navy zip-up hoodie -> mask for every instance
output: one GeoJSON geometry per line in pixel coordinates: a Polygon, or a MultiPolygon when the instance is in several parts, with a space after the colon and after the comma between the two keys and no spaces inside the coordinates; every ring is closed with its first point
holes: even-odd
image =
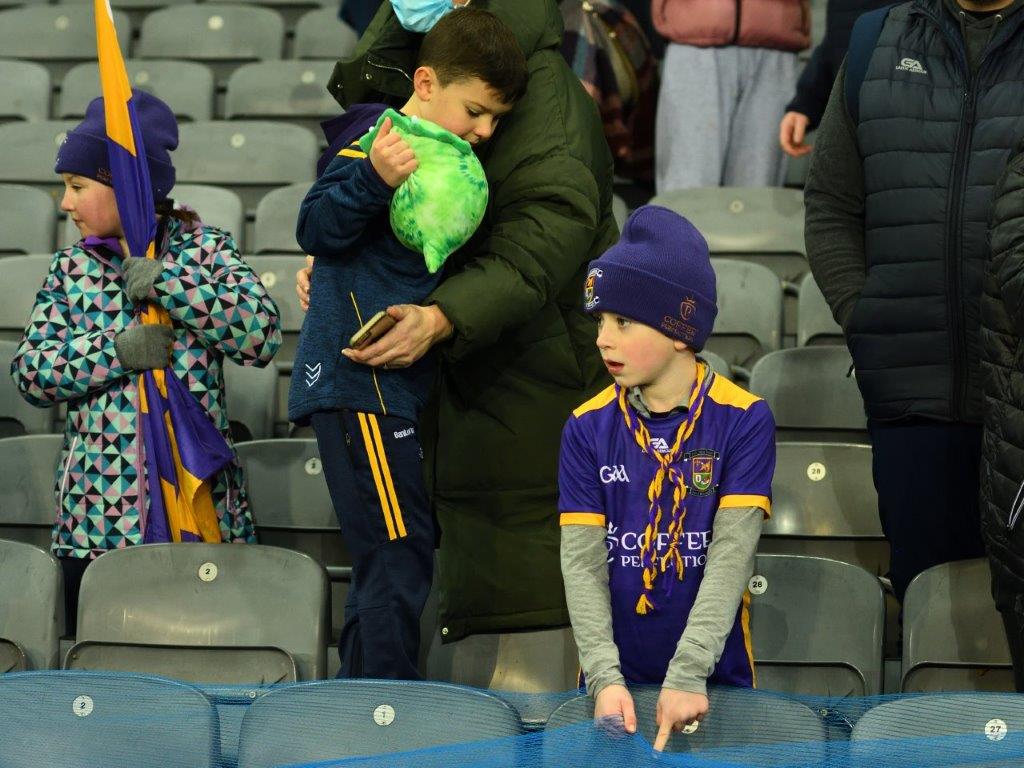
{"type": "Polygon", "coordinates": [[[350,361],[341,354],[353,334],[377,312],[397,304],[420,304],[440,282],[441,273],[429,274],[422,255],[399,244],[389,225],[389,205],[394,191],[380,178],[356,142],[374,125],[386,106],[360,104],[325,126],[334,156],[305,197],[299,213],[296,239],[306,253],[315,256],[310,294],[310,306],[301,331],[289,392],[289,421],[306,425],[313,412],[346,409],[416,420],[435,383],[436,355],[429,353],[406,369],[376,369],[350,361]]]}

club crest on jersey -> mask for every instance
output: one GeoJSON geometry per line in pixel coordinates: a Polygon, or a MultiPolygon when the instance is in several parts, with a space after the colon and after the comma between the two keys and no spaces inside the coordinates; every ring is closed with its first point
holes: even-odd
{"type": "Polygon", "coordinates": [[[702,492],[706,491],[711,487],[713,480],[713,474],[714,460],[712,457],[700,456],[691,457],[691,482],[693,486],[697,491],[702,492]]]}
{"type": "Polygon", "coordinates": [[[596,280],[604,275],[600,268],[595,267],[588,272],[584,287],[584,293],[585,309],[588,311],[592,310],[598,305],[600,300],[596,293],[596,280]]]}

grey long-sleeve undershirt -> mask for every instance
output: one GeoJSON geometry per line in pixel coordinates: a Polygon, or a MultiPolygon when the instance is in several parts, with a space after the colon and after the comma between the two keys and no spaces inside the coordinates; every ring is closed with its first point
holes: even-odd
{"type": "MultiPolygon", "coordinates": [[[[737,610],[753,570],[755,553],[762,527],[764,513],[759,507],[720,509],[715,516],[704,575],[686,625],[668,669],[663,687],[700,694],[706,694],[706,681],[722,653],[727,638],[735,622],[737,610]]],[[[589,692],[593,697],[610,684],[624,684],[618,651],[613,638],[605,527],[567,524],[561,528],[561,562],[569,613],[589,692]]]]}

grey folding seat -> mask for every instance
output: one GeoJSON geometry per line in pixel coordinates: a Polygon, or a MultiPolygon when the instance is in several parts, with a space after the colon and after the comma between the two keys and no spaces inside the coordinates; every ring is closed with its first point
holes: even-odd
{"type": "Polygon", "coordinates": [[[236,2],[260,6],[274,10],[284,19],[286,31],[293,34],[297,23],[302,16],[315,9],[330,6],[334,12],[337,19],[337,6],[331,4],[329,0],[220,0],[224,2],[236,2]]]}
{"type": "Polygon", "coordinates": [[[729,364],[719,355],[708,350],[703,350],[700,355],[711,367],[714,372],[723,376],[731,380],[733,377],[729,364]]]}
{"type": "Polygon", "coordinates": [[[729,259],[712,259],[717,281],[718,311],[713,332],[705,347],[724,358],[740,378],[748,378],[750,366],[761,356],[780,347],[782,326],[782,291],[777,277],[766,266],[729,259]]]}
{"type": "Polygon", "coordinates": [[[314,179],[318,150],[316,138],[309,130],[295,125],[265,121],[209,121],[180,125],[180,146],[174,154],[178,180],[182,182],[227,186],[241,196],[246,211],[254,211],[260,198],[273,188],[297,182],[310,182],[314,179]]]}
{"type": "MultiPolygon", "coordinates": [[[[56,154],[68,131],[76,125],[78,121],[58,120],[31,121],[0,124],[0,144],[5,150],[0,159],[0,183],[29,184],[50,194],[56,207],[64,190],[63,181],[54,171],[56,154]]],[[[0,12],[0,31],[2,31],[3,16],[0,12]]]]}
{"type": "Polygon", "coordinates": [[[2,757],[4,768],[80,768],[84,766],[131,766],[135,768],[216,768],[219,764],[217,713],[207,696],[191,685],[155,677],[49,671],[0,676],[0,742],[3,746],[2,757]]]}
{"type": "Polygon", "coordinates": [[[302,254],[303,252],[296,240],[296,229],[300,204],[311,187],[311,183],[298,183],[271,191],[260,201],[256,212],[255,233],[252,251],[256,253],[289,253],[302,254]]]}
{"type": "Polygon", "coordinates": [[[4,438],[27,434],[47,434],[53,432],[54,408],[39,408],[25,401],[9,373],[11,364],[19,343],[9,340],[0,340],[0,373],[5,374],[0,377],[0,438],[4,438]]]}
{"type": "Polygon", "coordinates": [[[779,350],[768,354],[756,363],[751,373],[749,388],[751,392],[764,398],[772,410],[780,436],[789,439],[822,440],[867,443],[865,411],[848,350],[837,345],[779,350]]]}
{"type": "Polygon", "coordinates": [[[310,11],[302,16],[296,25],[293,55],[295,59],[323,59],[335,61],[353,56],[358,40],[358,34],[338,18],[337,10],[333,6],[310,11]]]}
{"type": "Polygon", "coordinates": [[[910,697],[880,703],[863,714],[853,726],[847,764],[860,766],[879,765],[938,766],[954,768],[984,765],[988,768],[1019,766],[1024,758],[1021,735],[1024,725],[1024,698],[1016,694],[984,693],[945,693],[910,697]]]}
{"type": "Polygon", "coordinates": [[[264,367],[244,366],[225,360],[223,368],[226,394],[227,414],[235,442],[269,439],[273,437],[274,425],[276,418],[276,390],[278,379],[277,366],[272,362],[264,367]]]}
{"type": "Polygon", "coordinates": [[[0,676],[6,673],[35,669],[56,668],[58,664],[59,641],[64,629],[64,599],[62,570],[55,557],[48,552],[28,544],[0,539],[0,660],[0,676]]]}
{"type": "Polygon", "coordinates": [[[991,579],[987,560],[978,559],[952,562],[930,568],[917,576],[908,587],[904,602],[903,665],[902,690],[906,692],[974,690],[983,691],[1014,691],[1014,683],[1004,628],[991,596],[991,579]]]}
{"type": "Polygon", "coordinates": [[[626,203],[619,195],[613,195],[612,204],[613,215],[620,230],[620,232],[628,217],[630,212],[626,203]]]}
{"type": "Polygon", "coordinates": [[[11,256],[2,258],[3,278],[0,282],[0,338],[20,342],[25,329],[29,322],[36,296],[44,284],[52,258],[50,254],[36,254],[23,256],[11,256]]]}
{"type": "Polygon", "coordinates": [[[754,574],[748,584],[750,629],[758,686],[768,690],[838,697],[882,694],[885,606],[883,593],[877,578],[856,566],[829,559],[791,555],[757,555],[754,574]]]}
{"type": "Polygon", "coordinates": [[[812,274],[808,273],[802,280],[799,287],[797,318],[797,346],[805,346],[811,344],[844,344],[842,329],[835,320],[812,274]]]}
{"type": "Polygon", "coordinates": [[[30,121],[48,119],[51,89],[51,79],[48,70],[42,65],[27,61],[0,60],[0,121],[16,119],[30,121]]]}
{"type": "Polygon", "coordinates": [[[65,668],[148,672],[196,682],[252,684],[317,679],[326,673],[328,577],[322,566],[304,554],[267,545],[175,544],[138,545],[108,552],[96,560],[85,573],[81,586],[76,643],[67,654],[65,668]]]}
{"type": "MultiPolygon", "coordinates": [[[[132,88],[149,92],[167,103],[179,120],[208,120],[212,118],[215,86],[212,71],[205,64],[178,60],[148,60],[130,59],[125,62],[132,88]]],[[[97,66],[91,62],[76,66],[68,72],[63,81],[57,116],[63,118],[82,118],[90,101],[100,93],[99,79],[97,66]]]]}
{"type": "Polygon", "coordinates": [[[225,85],[229,74],[243,62],[282,58],[284,38],[284,24],[280,15],[270,9],[238,4],[201,3],[193,5],[181,5],[152,12],[144,20],[135,53],[135,57],[144,59],[161,58],[168,59],[181,58],[208,64],[213,71],[219,86],[225,85]],[[167,32],[174,29],[187,30],[188,45],[182,45],[179,36],[167,32]]]}
{"type": "Polygon", "coordinates": [[[881,528],[876,491],[873,486],[871,448],[865,445],[809,442],[779,442],[776,446],[776,467],[773,482],[773,501],[771,518],[765,522],[758,551],[766,553],[797,554],[825,557],[855,564],[880,577],[888,571],[889,549],[881,528]]]}
{"type": "MultiPolygon", "coordinates": [[[[722,686],[708,686],[709,713],[692,732],[672,734],[665,751],[692,753],[697,760],[703,751],[789,743],[805,745],[804,757],[824,757],[826,732],[821,720],[815,712],[798,701],[770,693],[722,686]]],[[[632,690],[637,717],[638,730],[648,741],[653,742],[657,733],[655,714],[660,687],[639,687],[632,690]]],[[[551,714],[546,727],[548,731],[593,720],[594,700],[586,695],[581,695],[562,705],[551,714]]],[[[711,758],[708,764],[720,764],[711,758]]],[[[740,764],[727,761],[721,764],[740,764]]]]}
{"type": "MultiPolygon", "coordinates": [[[[478,688],[489,688],[501,695],[505,692],[529,694],[559,693],[576,688],[579,682],[578,651],[570,628],[565,628],[516,632],[475,634],[451,643],[442,642],[447,631],[444,627],[434,631],[426,662],[426,678],[433,680],[446,681],[478,688]]],[[[552,709],[549,696],[522,696],[515,699],[522,721],[532,725],[543,723],[552,709]]]]}
{"type": "Polygon", "coordinates": [[[258,62],[244,65],[232,73],[228,82],[224,116],[229,119],[269,119],[297,124],[309,128],[319,139],[321,135],[320,121],[341,114],[343,110],[325,88],[333,72],[335,61],[304,61],[287,60],[258,62]]]}
{"type": "Polygon", "coordinates": [[[278,305],[283,341],[274,361],[282,372],[290,372],[298,340],[305,314],[301,308],[295,290],[295,276],[297,271],[305,265],[304,259],[298,255],[257,255],[246,257],[246,261],[258,275],[270,295],[278,305]]]}
{"type": "MultiPolygon", "coordinates": [[[[78,62],[96,60],[96,38],[93,6],[90,2],[70,5],[35,4],[0,12],[0,51],[5,58],[35,61],[46,67],[55,83],[59,82],[68,69],[78,62]]],[[[114,11],[113,18],[122,46],[126,47],[131,39],[132,29],[128,16],[120,11],[114,11]]]]}
{"type": "Polygon", "coordinates": [[[337,680],[289,687],[267,693],[253,703],[243,719],[237,768],[275,768],[282,765],[308,763],[364,755],[375,755],[515,736],[521,732],[520,721],[513,707],[496,696],[480,691],[439,683],[357,680],[337,680]]]}
{"type": "Polygon", "coordinates": [[[57,516],[56,477],[62,450],[63,436],[57,434],[10,437],[0,440],[0,464],[5,470],[0,476],[0,538],[24,542],[49,550],[52,531],[57,516]]]}
{"type": "Polygon", "coordinates": [[[0,253],[42,254],[53,251],[56,216],[54,202],[50,195],[38,189],[22,185],[8,184],[0,184],[0,253]]]}

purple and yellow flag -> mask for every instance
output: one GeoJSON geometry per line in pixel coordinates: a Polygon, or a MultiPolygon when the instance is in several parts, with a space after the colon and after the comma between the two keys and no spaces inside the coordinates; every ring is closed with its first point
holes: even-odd
{"type": "MultiPolygon", "coordinates": [[[[210,486],[217,473],[234,458],[228,443],[182,381],[169,368],[144,372],[139,381],[139,422],[147,479],[141,514],[145,542],[194,541],[221,542],[221,535],[210,486]]],[[[112,184],[130,257],[156,258],[154,240],[157,222],[142,134],[133,103],[133,96],[108,1],[94,0],[98,56],[112,184]]],[[[151,303],[142,310],[140,322],[172,324],[165,309],[151,303]]]]}

